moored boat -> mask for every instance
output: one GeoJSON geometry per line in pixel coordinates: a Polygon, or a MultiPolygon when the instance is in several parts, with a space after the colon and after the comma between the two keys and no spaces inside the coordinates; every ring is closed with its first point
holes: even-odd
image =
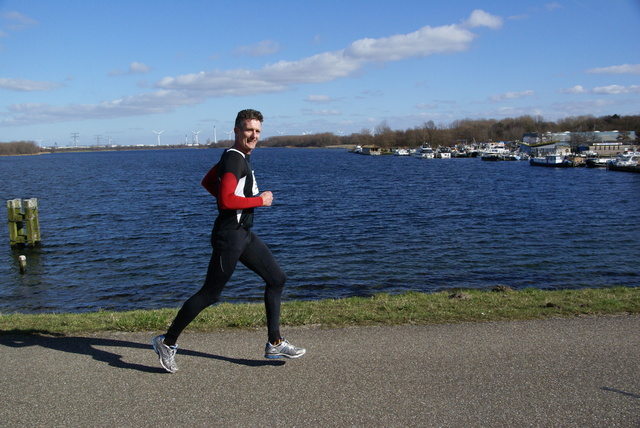
{"type": "Polygon", "coordinates": [[[607,164],[607,169],[615,171],[636,172],[640,172],[640,153],[636,152],[626,152],[619,155],[614,159],[610,160],[607,164]]]}
{"type": "Polygon", "coordinates": [[[502,155],[498,153],[488,153],[486,152],[481,155],[481,160],[484,161],[498,161],[503,160],[502,155]]]}
{"type": "Polygon", "coordinates": [[[521,160],[521,155],[520,155],[516,153],[507,153],[509,154],[505,154],[502,156],[503,160],[508,161],[517,161],[521,160]]]}
{"type": "Polygon", "coordinates": [[[606,168],[608,163],[608,162],[612,160],[612,158],[587,158],[585,161],[586,166],[590,168],[606,168]]]}
{"type": "Polygon", "coordinates": [[[491,142],[486,144],[484,149],[481,153],[481,160],[486,161],[499,161],[504,160],[504,156],[508,155],[510,154],[510,150],[506,148],[505,144],[502,142],[495,143],[491,142]]]}
{"type": "Polygon", "coordinates": [[[565,155],[561,154],[548,154],[544,156],[532,157],[530,160],[530,165],[535,166],[560,167],[573,167],[574,165],[572,161],[567,159],[565,155]]]}
{"type": "Polygon", "coordinates": [[[430,146],[426,145],[422,145],[422,146],[415,150],[415,152],[411,153],[411,156],[423,159],[432,159],[436,156],[433,150],[430,146]]]}

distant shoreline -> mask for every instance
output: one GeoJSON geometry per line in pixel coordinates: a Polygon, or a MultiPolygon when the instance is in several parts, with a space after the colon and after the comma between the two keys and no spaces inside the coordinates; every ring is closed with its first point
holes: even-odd
{"type": "MultiPolygon", "coordinates": [[[[196,147],[192,146],[162,146],[158,147],[154,146],[122,146],[116,148],[112,147],[108,148],[91,148],[87,147],[83,148],[54,148],[50,150],[41,151],[37,153],[0,154],[0,157],[7,157],[30,156],[69,153],[81,153],[104,152],[134,151],[153,150],[184,149],[192,149],[196,150],[207,149],[225,149],[231,146],[200,146],[196,147]]],[[[258,149],[264,148],[285,149],[340,149],[349,150],[354,146],[348,145],[331,145],[333,146],[317,147],[306,147],[288,146],[284,147],[264,146],[258,146],[258,149]]]]}

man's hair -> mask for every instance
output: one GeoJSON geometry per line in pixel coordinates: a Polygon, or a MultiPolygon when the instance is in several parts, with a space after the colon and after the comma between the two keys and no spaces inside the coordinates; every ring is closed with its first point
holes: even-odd
{"type": "Polygon", "coordinates": [[[235,123],[235,127],[243,129],[245,125],[245,121],[250,120],[258,120],[263,123],[263,115],[259,111],[251,109],[246,109],[238,112],[235,123]]]}

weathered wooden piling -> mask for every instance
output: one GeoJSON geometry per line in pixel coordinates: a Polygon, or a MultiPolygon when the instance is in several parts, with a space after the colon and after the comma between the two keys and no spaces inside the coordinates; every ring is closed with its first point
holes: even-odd
{"type": "Polygon", "coordinates": [[[38,203],[37,198],[24,199],[24,213],[23,210],[23,202],[19,199],[7,200],[8,223],[11,246],[24,245],[34,245],[39,244],[41,240],[40,235],[40,230],[38,214],[38,203]]]}
{"type": "Polygon", "coordinates": [[[23,222],[24,216],[22,212],[22,204],[20,199],[15,199],[7,201],[8,223],[10,238],[10,242],[11,246],[22,244],[26,241],[26,236],[24,232],[24,226],[23,222]]]}
{"type": "Polygon", "coordinates": [[[40,229],[38,213],[38,202],[37,198],[33,198],[29,199],[25,199],[23,202],[24,206],[24,220],[26,232],[26,240],[28,244],[32,245],[40,243],[40,229]]]}

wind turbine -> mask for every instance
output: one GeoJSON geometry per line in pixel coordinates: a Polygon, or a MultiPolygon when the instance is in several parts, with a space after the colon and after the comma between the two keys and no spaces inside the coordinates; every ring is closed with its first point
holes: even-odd
{"type": "Polygon", "coordinates": [[[42,146],[41,142],[42,143],[44,140],[45,139],[37,139],[39,140],[35,140],[38,144],[38,146],[42,146]]]}
{"type": "Polygon", "coordinates": [[[214,126],[214,144],[218,145],[217,144],[217,141],[216,126],[214,126]]]}
{"type": "Polygon", "coordinates": [[[280,135],[281,137],[284,133],[284,131],[277,131],[280,135]]]}
{"type": "Polygon", "coordinates": [[[164,130],[160,131],[159,132],[154,130],[153,132],[157,134],[157,143],[159,147],[160,144],[160,134],[164,132],[164,130]]]}
{"type": "Polygon", "coordinates": [[[198,131],[197,132],[192,130],[191,132],[195,135],[195,144],[198,145],[199,145],[198,139],[198,135],[201,131],[200,130],[198,131]]]}
{"type": "Polygon", "coordinates": [[[231,140],[231,135],[233,132],[233,130],[229,131],[223,131],[228,135],[228,139],[231,140]]]}

